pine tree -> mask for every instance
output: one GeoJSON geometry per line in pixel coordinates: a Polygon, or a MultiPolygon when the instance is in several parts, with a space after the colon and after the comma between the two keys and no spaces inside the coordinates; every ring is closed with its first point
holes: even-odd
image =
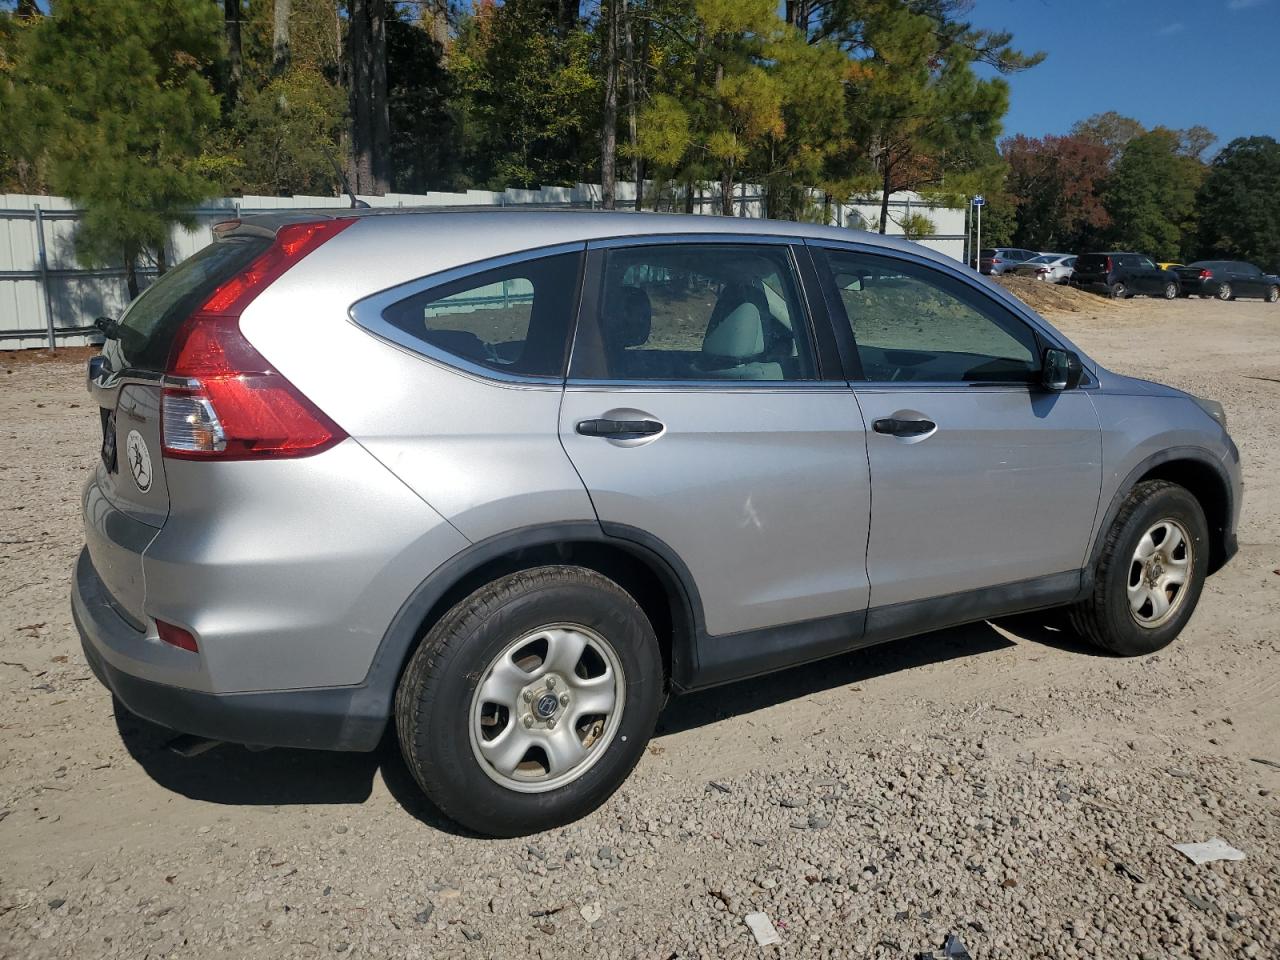
{"type": "Polygon", "coordinates": [[[218,61],[222,25],[220,8],[202,0],[115,0],[108,4],[84,0],[63,0],[32,30],[25,56],[19,65],[18,106],[41,131],[48,162],[50,187],[86,210],[75,239],[78,256],[87,263],[124,263],[131,295],[139,292],[135,270],[139,257],[149,257],[162,272],[166,265],[166,244],[173,224],[191,225],[193,207],[217,192],[217,184],[207,176],[201,157],[210,129],[219,116],[219,101],[204,74],[218,61]]]}

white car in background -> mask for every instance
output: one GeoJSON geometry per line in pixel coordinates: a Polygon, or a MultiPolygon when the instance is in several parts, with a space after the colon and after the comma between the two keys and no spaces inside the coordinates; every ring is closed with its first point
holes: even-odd
{"type": "Polygon", "coordinates": [[[1017,266],[1011,272],[1016,275],[1028,276],[1058,284],[1066,284],[1073,274],[1076,256],[1057,253],[1045,253],[1017,266]]]}

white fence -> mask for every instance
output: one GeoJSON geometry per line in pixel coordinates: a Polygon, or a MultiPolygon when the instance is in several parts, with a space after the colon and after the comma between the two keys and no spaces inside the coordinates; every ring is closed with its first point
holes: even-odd
{"type": "MultiPolygon", "coordinates": [[[[119,317],[129,300],[123,266],[100,269],[83,268],[75,259],[74,236],[81,214],[68,199],[60,197],[5,194],[0,195],[0,349],[84,344],[91,339],[93,320],[100,316],[119,317]]],[[[360,197],[374,207],[488,206],[532,204],[588,208],[600,206],[600,186],[581,183],[574,187],[545,187],[535,190],[443,192],[420,195],[396,194],[360,197]]],[[[301,195],[288,197],[252,196],[214,199],[194,212],[197,220],[194,230],[174,229],[167,252],[167,262],[177,263],[211,241],[211,225],[224,220],[267,211],[348,207],[346,198],[301,195]]],[[[902,193],[891,196],[889,233],[901,233],[898,223],[910,212],[924,213],[934,223],[935,233],[920,242],[963,261],[965,255],[966,221],[965,210],[930,206],[913,193],[902,193]]],[[[830,206],[830,223],[857,229],[879,223],[879,199],[830,206]]],[[[764,205],[759,188],[741,184],[733,199],[736,217],[762,218],[764,205]]],[[[694,198],[694,213],[719,213],[719,189],[714,184],[694,198]]],[[[618,206],[634,205],[635,184],[618,183],[618,206]]],[[[155,268],[139,264],[138,279],[144,287],[154,276],[155,268]]],[[[674,208],[683,209],[683,197],[672,198],[674,208]]],[[[646,194],[655,187],[646,183],[646,194]]]]}

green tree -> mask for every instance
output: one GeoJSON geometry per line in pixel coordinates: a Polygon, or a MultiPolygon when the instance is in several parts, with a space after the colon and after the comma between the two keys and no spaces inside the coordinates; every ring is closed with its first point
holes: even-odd
{"type": "Polygon", "coordinates": [[[987,62],[1004,74],[1026,69],[1041,61],[1043,54],[1025,55],[1013,48],[1009,34],[974,29],[954,16],[964,8],[959,3],[938,2],[902,3],[892,0],[865,0],[861,3],[839,5],[859,12],[845,23],[828,22],[825,29],[857,53],[860,69],[849,105],[854,136],[865,149],[873,171],[865,180],[881,193],[880,233],[887,228],[889,196],[899,190],[962,192],[956,179],[980,170],[990,156],[1008,106],[1008,85],[1001,77],[981,78],[974,69],[975,62],[987,62]]]}
{"type": "Polygon", "coordinates": [[[575,182],[598,156],[598,121],[600,81],[593,58],[593,40],[581,27],[557,28],[558,6],[551,10],[545,0],[510,0],[500,5],[487,0],[460,24],[459,35],[450,52],[450,67],[458,92],[466,166],[475,182],[498,188],[575,182]]]}
{"type": "Polygon", "coordinates": [[[47,163],[43,148],[43,134],[23,105],[24,99],[18,85],[21,81],[19,66],[25,56],[25,51],[30,35],[41,19],[36,11],[22,15],[0,10],[0,192],[41,193],[47,191],[47,163]]]}
{"type": "Polygon", "coordinates": [[[1198,255],[1204,257],[1226,257],[1253,262],[1272,272],[1280,271],[1280,143],[1267,135],[1232,140],[1214,159],[1196,198],[1199,224],[1198,255]]]}
{"type": "Polygon", "coordinates": [[[165,247],[173,224],[192,224],[191,209],[218,190],[203,161],[202,149],[219,115],[219,101],[205,76],[218,60],[222,28],[220,9],[204,0],[114,0],[110,5],[84,0],[59,0],[53,14],[34,26],[22,62],[17,65],[16,104],[40,130],[47,155],[50,186],[86,210],[76,236],[77,254],[88,263],[124,263],[131,295],[138,292],[135,264],[144,255],[165,269],[165,247]]]}
{"type": "Polygon", "coordinates": [[[1114,246],[1140,251],[1161,260],[1173,260],[1182,257],[1193,230],[1195,197],[1204,166],[1180,152],[1180,141],[1175,131],[1155,130],[1133,138],[1125,145],[1104,188],[1103,203],[1112,221],[1110,237],[1114,246]]]}

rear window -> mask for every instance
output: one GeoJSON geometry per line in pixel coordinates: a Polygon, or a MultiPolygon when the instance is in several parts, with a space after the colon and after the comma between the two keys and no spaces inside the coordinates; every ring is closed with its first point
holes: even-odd
{"type": "Polygon", "coordinates": [[[1105,271],[1106,267],[1107,255],[1103,254],[1086,254],[1078,256],[1075,269],[1078,271],[1090,272],[1088,271],[1105,271]]]}
{"type": "Polygon", "coordinates": [[[570,328],[576,303],[580,258],[578,254],[560,254],[528,260],[481,272],[419,292],[384,309],[382,319],[405,334],[455,358],[512,375],[542,377],[563,377],[570,328]]]}
{"type": "Polygon", "coordinates": [[[980,256],[985,259],[990,259],[995,257],[997,251],[994,249],[984,249],[980,251],[980,256]]]}
{"type": "Polygon", "coordinates": [[[136,369],[160,371],[165,367],[172,342],[182,322],[206,300],[223,283],[247,266],[270,246],[270,241],[260,237],[240,237],[216,241],[168,271],[149,286],[129,305],[119,322],[119,342],[127,366],[136,369]]]}

